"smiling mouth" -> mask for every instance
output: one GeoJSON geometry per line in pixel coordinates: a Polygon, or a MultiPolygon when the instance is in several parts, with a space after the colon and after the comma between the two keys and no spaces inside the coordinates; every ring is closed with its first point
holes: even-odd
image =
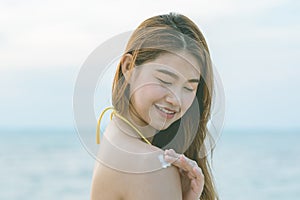
{"type": "Polygon", "coordinates": [[[174,117],[174,116],[177,112],[177,111],[162,107],[155,104],[154,105],[160,112],[161,110],[161,112],[164,116],[165,117],[169,119],[174,117]]]}

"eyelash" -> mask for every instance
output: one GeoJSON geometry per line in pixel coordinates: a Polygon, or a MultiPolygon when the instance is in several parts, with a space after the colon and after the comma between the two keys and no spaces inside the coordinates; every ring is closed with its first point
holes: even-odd
{"type": "Polygon", "coordinates": [[[189,92],[193,92],[195,90],[185,87],[185,89],[189,91],[189,92]]]}
{"type": "Polygon", "coordinates": [[[171,82],[167,82],[162,80],[158,78],[157,78],[160,82],[164,84],[169,85],[171,84],[171,82]]]}
{"type": "MultiPolygon", "coordinates": [[[[171,82],[167,82],[162,80],[158,78],[157,78],[160,82],[167,85],[171,85],[172,83],[171,82]]],[[[194,90],[190,88],[184,87],[187,91],[191,92],[195,91],[194,90]]]]}

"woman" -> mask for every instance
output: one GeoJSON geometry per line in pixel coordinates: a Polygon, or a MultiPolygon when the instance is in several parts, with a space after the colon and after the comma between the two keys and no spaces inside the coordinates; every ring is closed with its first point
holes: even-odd
{"type": "Polygon", "coordinates": [[[204,140],[208,137],[207,124],[210,115],[212,96],[213,81],[212,64],[210,60],[209,51],[204,37],[196,25],[188,17],[178,14],[170,13],[170,14],[151,17],[140,24],[130,37],[125,51],[118,65],[113,83],[112,96],[113,110],[111,119],[103,135],[95,168],[92,182],[91,199],[121,199],[125,200],[152,199],[214,200],[218,199],[206,155],[207,151],[204,140]]]}

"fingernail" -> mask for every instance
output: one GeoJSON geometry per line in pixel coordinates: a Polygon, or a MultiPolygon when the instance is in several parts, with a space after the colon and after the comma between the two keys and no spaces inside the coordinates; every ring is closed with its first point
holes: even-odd
{"type": "Polygon", "coordinates": [[[165,155],[164,158],[166,161],[170,161],[171,159],[171,157],[167,155],[165,155]]]}

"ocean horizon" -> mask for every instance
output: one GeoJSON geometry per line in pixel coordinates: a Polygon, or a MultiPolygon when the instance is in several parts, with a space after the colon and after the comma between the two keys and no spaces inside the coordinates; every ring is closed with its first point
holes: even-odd
{"type": "MultiPolygon", "coordinates": [[[[57,199],[68,200],[75,200],[90,199],[90,189],[93,170],[95,161],[82,145],[75,129],[62,129],[40,128],[38,129],[17,129],[13,130],[1,129],[0,154],[1,167],[0,176],[0,199],[9,200],[23,199],[28,200],[40,199],[49,200],[57,199]]],[[[300,138],[300,129],[286,130],[230,129],[224,128],[214,150],[212,167],[220,199],[225,200],[255,200],[297,199],[300,195],[300,146],[298,142],[300,138]]]]}

